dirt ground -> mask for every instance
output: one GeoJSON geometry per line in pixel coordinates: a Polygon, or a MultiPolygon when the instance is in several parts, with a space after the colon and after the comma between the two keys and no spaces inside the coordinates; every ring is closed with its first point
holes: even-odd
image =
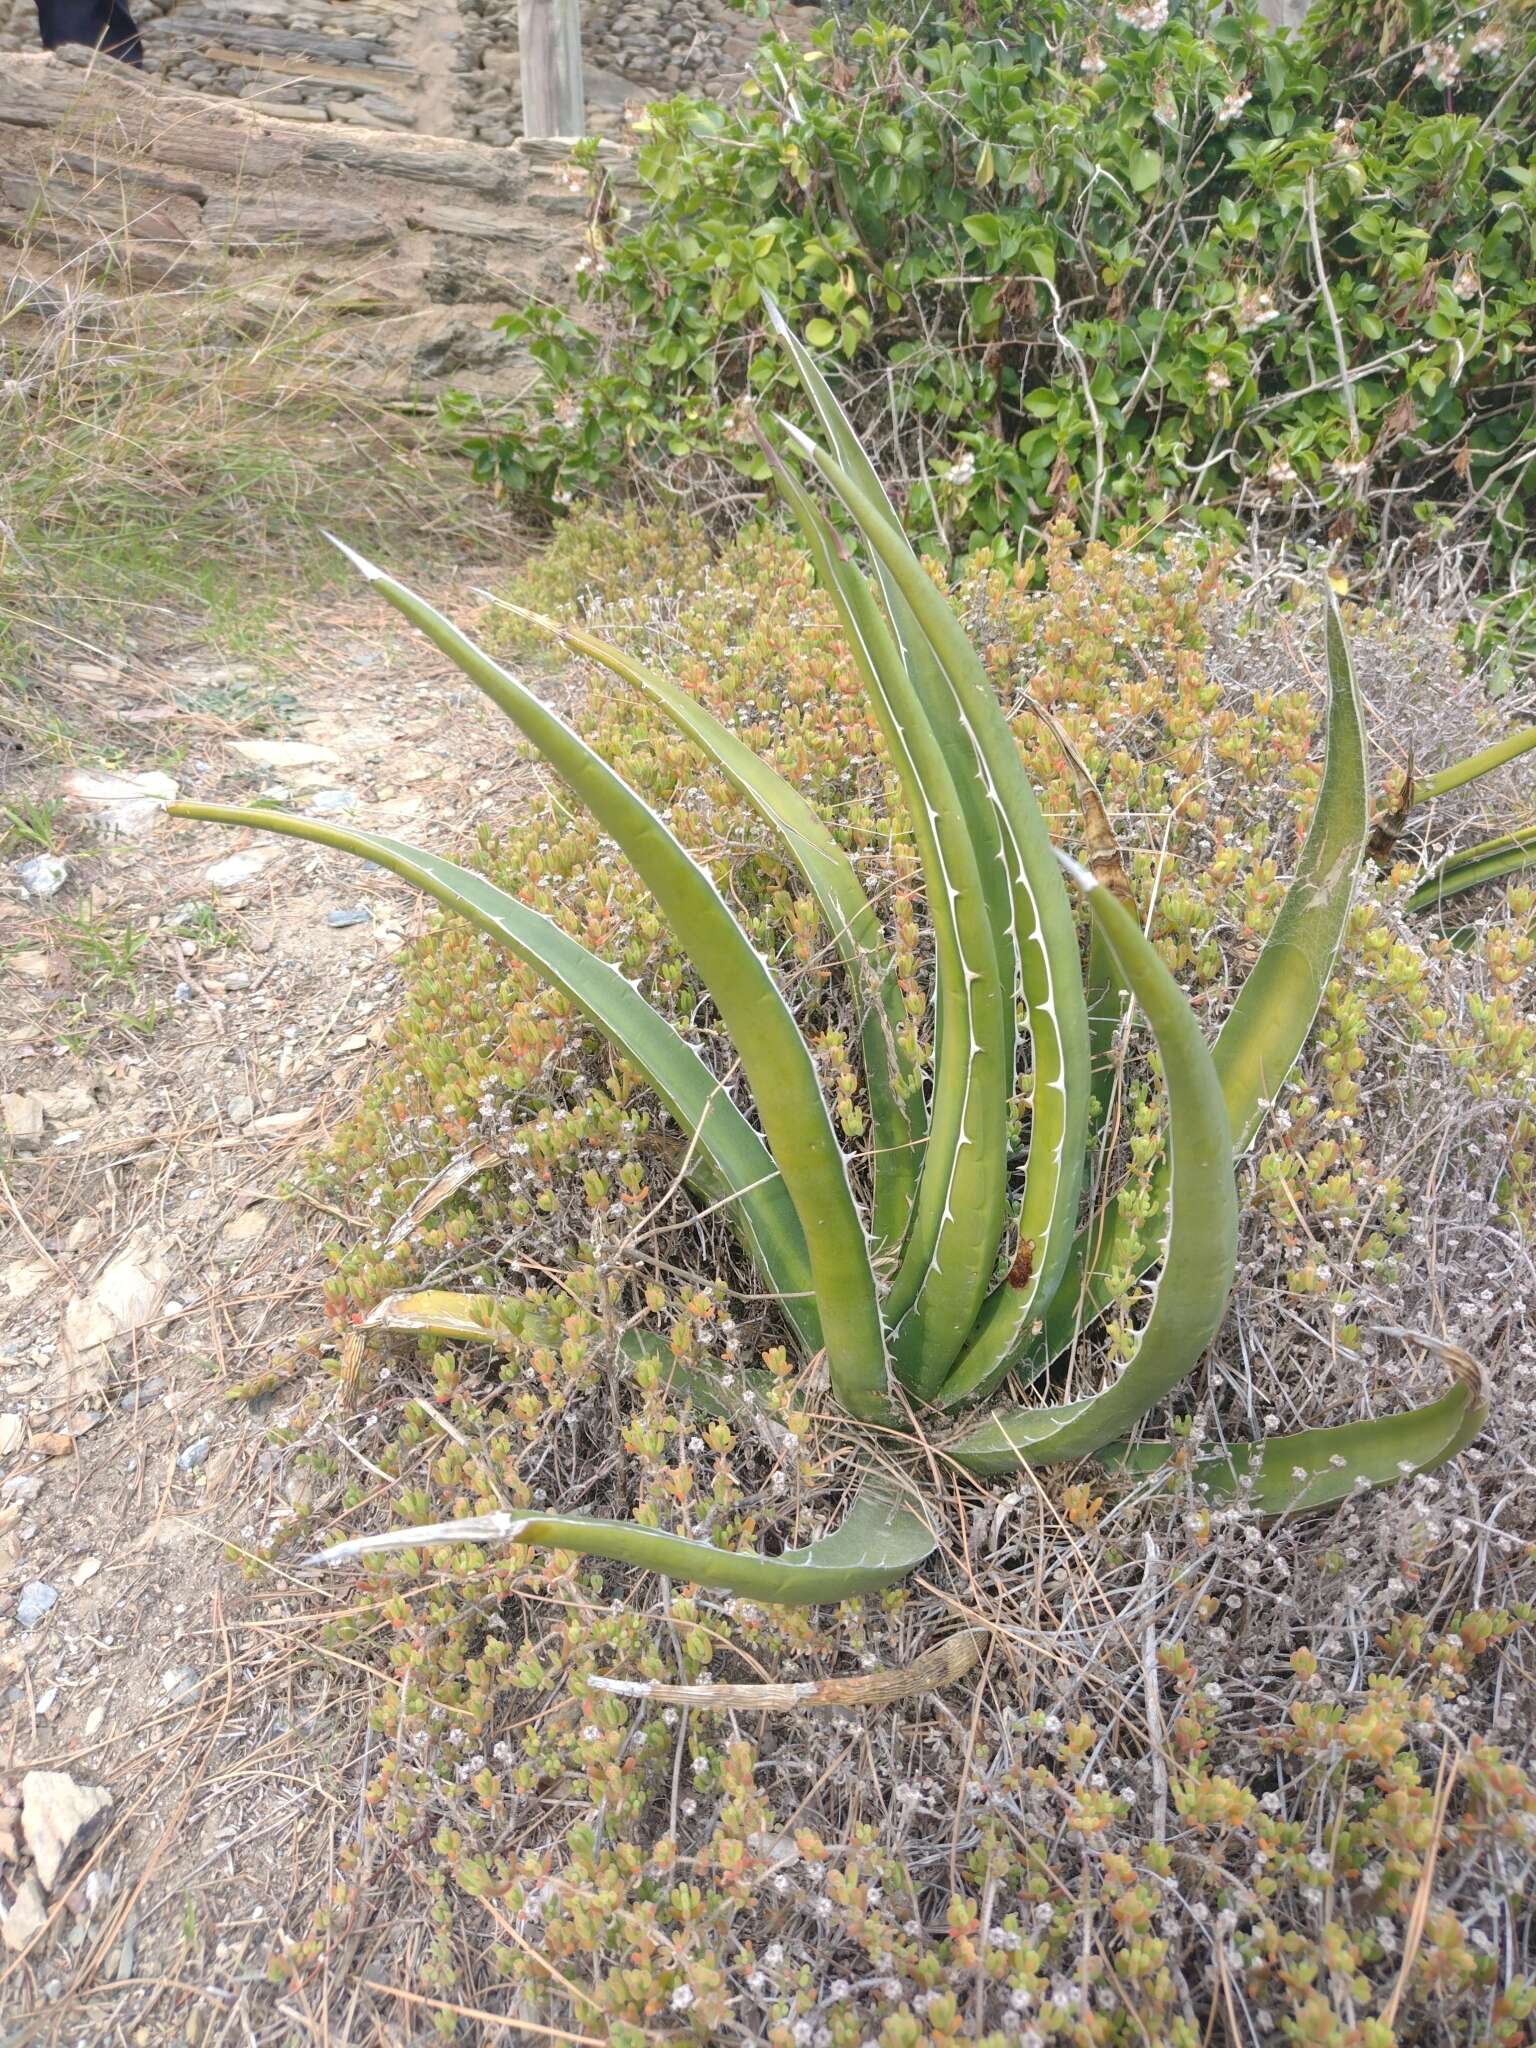
{"type": "MultiPolygon", "coordinates": [[[[398,2031],[351,2030],[346,1963],[366,1929],[332,1947],[307,1996],[273,1986],[268,1965],[307,1920],[348,1838],[359,1839],[373,1673],[316,1643],[330,1594],[241,1564],[306,1496],[302,1451],[317,1440],[368,1470],[367,1418],[352,1413],[322,1360],[323,1245],[355,1221],[287,1188],[299,1159],[344,1114],[389,1016],[398,952],[425,913],[407,887],[338,853],[165,819],[154,806],[24,747],[12,749],[0,809],[51,823],[69,878],[45,901],[26,895],[17,870],[37,846],[12,843],[0,872],[0,1052],[11,1125],[0,1163],[0,1905],[28,1868],[14,1813],[24,1771],[53,1770],[111,1793],[111,1815],[23,1953],[0,1952],[0,2041],[148,2043],[408,2039],[428,2017],[402,1998],[398,2031]]],[[[83,648],[52,680],[132,773],[169,775],[182,795],[233,802],[285,788],[303,809],[451,846],[506,803],[521,766],[509,739],[447,665],[363,592],[322,599],[279,665],[220,662],[176,632],[119,660],[83,648]]],[[[438,589],[462,617],[473,598],[438,589]]]]}

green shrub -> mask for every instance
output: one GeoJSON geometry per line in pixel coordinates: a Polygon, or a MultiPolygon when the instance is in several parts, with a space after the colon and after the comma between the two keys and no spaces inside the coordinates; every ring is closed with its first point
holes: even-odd
{"type": "Polygon", "coordinates": [[[480,475],[553,507],[621,480],[735,507],[742,479],[766,475],[738,406],[744,396],[810,420],[765,333],[763,291],[839,366],[840,389],[913,530],[1004,559],[1066,513],[1093,538],[1158,532],[1175,516],[1222,535],[1259,529],[1465,592],[1529,602],[1525,532],[1536,492],[1529,371],[1536,289],[1528,13],[1493,26],[1485,9],[1387,10],[1387,22],[1324,0],[1300,38],[1276,36],[1243,10],[1174,17],[1156,0],[1093,23],[1065,0],[1035,10],[984,0],[914,31],[874,17],[844,40],[825,30],[809,52],[775,43],[730,110],[684,99],[647,110],[638,162],[647,199],[586,264],[587,323],[537,304],[507,316],[545,371],[532,396],[469,442],[480,475]]]}

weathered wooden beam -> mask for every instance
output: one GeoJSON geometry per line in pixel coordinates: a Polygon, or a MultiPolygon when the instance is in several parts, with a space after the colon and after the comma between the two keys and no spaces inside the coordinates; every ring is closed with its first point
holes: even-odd
{"type": "Polygon", "coordinates": [[[575,139],[586,133],[582,68],[580,0],[519,0],[519,44],[524,136],[575,139]]]}

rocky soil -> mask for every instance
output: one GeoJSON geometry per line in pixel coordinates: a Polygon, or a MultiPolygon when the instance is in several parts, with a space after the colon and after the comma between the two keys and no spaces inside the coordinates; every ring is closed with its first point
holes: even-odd
{"type": "MultiPolygon", "coordinates": [[[[317,1646],[328,1593],[240,1567],[310,1495],[305,1452],[321,1446],[366,1476],[370,1421],[323,1368],[322,1244],[361,1225],[302,1192],[298,1162],[344,1111],[389,1019],[399,950],[424,913],[405,887],[338,854],[163,819],[166,791],[234,801],[284,789],[301,808],[451,846],[506,805],[523,768],[505,735],[439,659],[370,600],[349,595],[322,602],[279,662],[219,663],[174,623],[121,656],[74,651],[48,679],[50,703],[91,714],[93,734],[123,765],[103,774],[17,742],[0,755],[0,812],[54,820],[52,848],[13,842],[0,865],[0,1046],[6,1134],[0,1141],[0,1937],[0,2006],[29,2042],[348,2041],[320,1968],[311,1999],[269,1985],[268,1965],[304,1927],[338,1855],[357,1838],[372,1676],[317,1646]]],[[[438,600],[474,610],[458,580],[438,600]]]]}

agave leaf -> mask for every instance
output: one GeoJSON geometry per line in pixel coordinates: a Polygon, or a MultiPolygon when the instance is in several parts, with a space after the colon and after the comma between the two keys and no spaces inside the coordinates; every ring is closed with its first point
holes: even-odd
{"type": "Polygon", "coordinates": [[[1412,892],[1404,907],[1411,913],[1436,907],[1444,901],[1536,863],[1536,825],[1462,849],[1451,856],[1412,892]]]}
{"type": "Polygon", "coordinates": [[[511,718],[620,846],[648,887],[716,1005],[740,1059],[767,1141],[803,1229],[834,1394],[848,1413],[868,1418],[886,1413],[887,1356],[870,1250],[811,1052],[773,975],[730,910],[711,877],[688,854],[667,825],[573,729],[423,599],[352,551],[344,550],[376,589],[511,718]]]}
{"type": "MultiPolygon", "coordinates": [[[[1325,765],[1319,796],[1294,877],[1263,949],[1212,1049],[1237,1150],[1245,1150],[1305,1044],[1338,955],[1370,825],[1366,747],[1351,660],[1332,590],[1324,584],[1329,687],[1325,765]]],[[[1079,1330],[1102,1315],[1114,1299],[1112,1276],[1130,1266],[1140,1274],[1157,1258],[1156,1223],[1167,1194],[1166,1164],[1152,1177],[1152,1223],[1137,1252],[1139,1225],[1125,1218],[1115,1200],[1078,1237],[1046,1316],[1043,1335],[1030,1354],[1037,1367],[1069,1350],[1079,1330]]]]}
{"type": "Polygon", "coordinates": [[[1189,1003],[1132,914],[1086,870],[1064,860],[1154,1036],[1164,1069],[1168,1106],[1167,1156],[1171,1164],[1164,1266],[1133,1357],[1111,1384],[1095,1396],[1050,1407],[1020,1410],[990,1419],[949,1446],[950,1455],[969,1470],[988,1472],[1088,1455],[1134,1424],[1193,1370],[1222,1321],[1235,1270],[1238,1214],[1229,1123],[1213,1061],[1189,1003]]]}
{"type": "Polygon", "coordinates": [[[1115,1078],[1115,1047],[1126,1008],[1126,990],[1098,925],[1091,931],[1084,977],[1087,1009],[1092,1097],[1087,1137],[1090,1145],[1097,1145],[1108,1119],[1115,1078]]]}
{"type": "Polygon", "coordinates": [[[383,835],[265,810],[186,802],[169,807],[172,816],[243,826],[332,847],[377,862],[457,912],[549,979],[645,1075],[684,1130],[697,1140],[688,1176],[707,1202],[722,1201],[744,1244],[809,1349],[819,1348],[820,1328],[803,1234],[772,1157],[703,1061],[625,978],[542,915],[478,874],[383,835]]]}
{"type": "Polygon", "coordinates": [[[1536,725],[1519,729],[1478,752],[1427,777],[1414,781],[1414,806],[1434,800],[1508,764],[1536,746],[1536,725]]]}
{"type": "Polygon", "coordinates": [[[924,1096],[913,1064],[900,1050],[906,1019],[885,936],[850,858],[810,804],[790,782],[756,756],[730,729],[672,680],[583,629],[559,623],[507,600],[493,599],[502,609],[625,681],[660,708],[710,758],[749,805],[775,832],[803,875],[826,920],[862,1007],[861,1042],[874,1141],[874,1233],[878,1246],[899,1247],[906,1230],[926,1123],[924,1096]]]}
{"type": "Polygon", "coordinates": [[[863,577],[843,553],[834,531],[796,478],[777,465],[780,488],[797,517],[822,585],[833,596],[904,794],[924,873],[936,959],[936,1049],[930,1119],[906,1246],[884,1303],[895,1367],[906,1384],[925,1395],[937,1385],[953,1361],[956,1333],[968,1329],[986,1295],[1006,1215],[1005,1151],[1013,1042],[1011,1004],[999,977],[993,930],[965,808],[899,649],[863,577]]]}
{"type": "MultiPolygon", "coordinates": [[[[1095,1146],[1104,1127],[1113,1090],[1115,1042],[1126,1005],[1126,991],[1102,932],[1096,923],[1090,930],[1085,976],[1092,1098],[1088,1127],[1088,1143],[1095,1146]]],[[[1027,698],[1028,711],[1047,728],[1065,757],[1081,810],[1085,865],[1134,915],[1137,906],[1128,872],[1107,810],[1086,763],[1064,725],[1047,706],[1027,698]]]]}
{"type": "Polygon", "coordinates": [[[1323,583],[1330,690],[1324,777],[1295,877],[1259,957],[1218,1037],[1213,1054],[1222,1083],[1236,1149],[1244,1152],[1309,1037],[1341,944],[1370,826],[1367,750],[1349,650],[1333,591],[1323,583]]]}
{"type": "MultiPolygon", "coordinates": [[[[872,550],[872,563],[907,676],[950,767],[957,796],[968,820],[968,835],[976,856],[998,955],[998,971],[1003,989],[1011,996],[1017,991],[1020,969],[1009,864],[1005,855],[1003,820],[990,791],[977,779],[975,754],[931,644],[890,565],[872,550]]],[[[777,334],[793,363],[838,462],[900,540],[912,564],[918,561],[902,530],[900,519],[853,427],[812,356],[789,327],[775,301],[765,292],[762,300],[777,334]]],[[[1008,1058],[1013,1062],[1013,1018],[1010,1011],[1008,1058]]],[[[773,449],[763,444],[775,468],[781,468],[773,449]]]]}
{"type": "Polygon", "coordinates": [[[773,1604],[802,1606],[841,1601],[894,1584],[929,1556],[937,1545],[931,1529],[896,1490],[880,1481],[866,1481],[839,1528],[808,1546],[773,1556],[731,1551],[638,1525],[585,1516],[491,1514],[360,1537],[334,1545],[304,1561],[311,1565],[339,1563],[358,1557],[446,1544],[494,1543],[524,1545],[614,1560],[665,1575],[674,1580],[773,1604]]]}
{"type": "Polygon", "coordinates": [[[1003,829],[1013,895],[1012,933],[998,936],[1000,956],[1007,936],[1018,946],[1021,985],[1032,1043],[1034,1076],[1029,1157],[1018,1221],[1020,1238],[1033,1246],[1030,1276],[1021,1288],[1004,1282],[990,1296],[943,1391],[945,1401],[981,1397],[1005,1373],[1036,1317],[1036,1304],[1050,1299],[1069,1256],[1084,1166],[1090,1097],[1088,1025],[1076,926],[1047,831],[1013,736],[984,669],[948,603],[934,586],[904,538],[842,466],[787,422],[787,431],[833,489],[899,588],[942,673],[1003,829]]]}
{"type": "MultiPolygon", "coordinates": [[[[1196,1459],[1193,1470],[1194,1484],[1208,1500],[1236,1499],[1265,1515],[1299,1512],[1336,1503],[1360,1491],[1438,1468],[1474,1441],[1485,1425],[1490,1395],[1481,1369],[1465,1353],[1443,1346],[1455,1383],[1440,1399],[1410,1411],[1271,1438],[1261,1445],[1236,1448],[1227,1455],[1196,1459]]],[[[1108,1445],[1097,1454],[1099,1462],[1113,1469],[1142,1475],[1166,1468],[1187,1448],[1171,1441],[1108,1445]]]]}

